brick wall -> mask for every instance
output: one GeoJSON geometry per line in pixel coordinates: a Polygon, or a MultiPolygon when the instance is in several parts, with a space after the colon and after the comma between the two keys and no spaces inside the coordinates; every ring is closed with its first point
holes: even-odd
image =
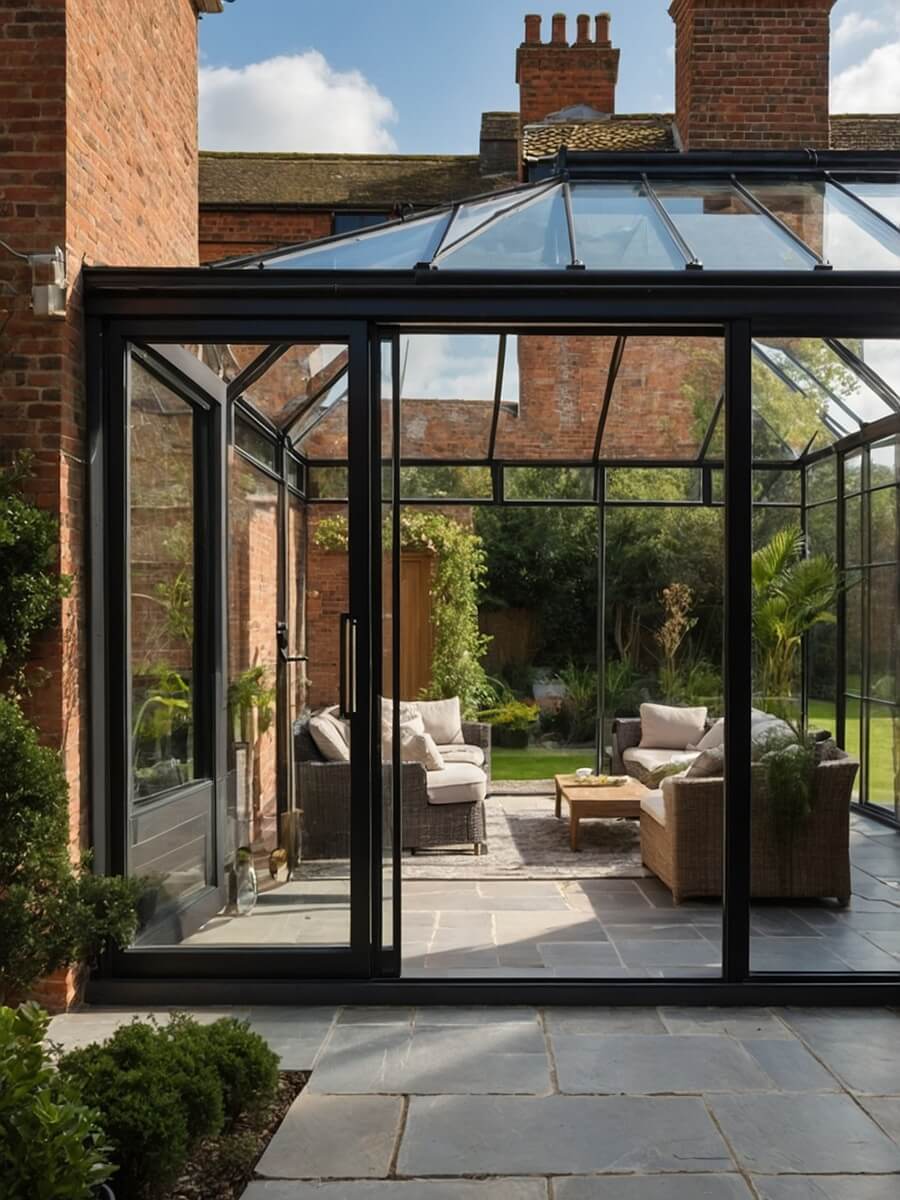
{"type": "Polygon", "coordinates": [[[829,16],[835,0],[790,0],[780,4],[770,0],[674,0],[669,10],[676,27],[676,123],[684,149],[786,149],[829,146],[829,16]]]}
{"type": "Polygon", "coordinates": [[[204,206],[199,213],[199,260],[203,263],[243,254],[254,253],[328,236],[333,232],[331,211],[313,212],[306,210],[250,209],[217,209],[204,206]]]}
{"type": "Polygon", "coordinates": [[[597,17],[592,31],[590,20],[586,15],[577,16],[576,36],[570,46],[567,40],[566,16],[557,14],[553,18],[551,42],[541,42],[541,16],[531,15],[525,17],[525,39],[517,51],[516,79],[520,89],[520,120],[522,125],[543,120],[548,114],[582,103],[600,112],[611,113],[615,111],[615,95],[620,51],[612,47],[609,38],[609,15],[604,13],[597,17]]]}

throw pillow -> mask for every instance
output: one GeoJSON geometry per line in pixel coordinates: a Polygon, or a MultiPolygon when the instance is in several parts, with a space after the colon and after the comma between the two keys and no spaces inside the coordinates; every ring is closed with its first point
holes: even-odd
{"type": "Polygon", "coordinates": [[[330,711],[326,710],[311,717],[309,723],[309,732],[316,746],[326,761],[339,762],[349,762],[351,757],[348,743],[342,731],[340,719],[335,719],[330,711]]]}
{"type": "Polygon", "coordinates": [[[718,778],[724,776],[724,745],[703,751],[686,771],[686,776],[690,778],[718,778]]]}
{"type": "Polygon", "coordinates": [[[401,762],[415,762],[422,763],[428,771],[436,771],[444,768],[444,760],[430,734],[416,732],[409,723],[400,728],[401,762]]]}
{"type": "Polygon", "coordinates": [[[704,707],[687,708],[644,703],[640,706],[641,728],[641,748],[684,750],[691,744],[695,744],[703,738],[708,709],[704,707]]]}
{"type": "Polygon", "coordinates": [[[705,734],[697,744],[686,747],[690,750],[696,750],[703,751],[723,745],[725,733],[725,725],[724,718],[719,718],[705,734]]]}
{"type": "Polygon", "coordinates": [[[839,748],[833,738],[829,737],[815,742],[814,750],[816,763],[840,760],[846,757],[845,753],[839,748]]]}
{"type": "Polygon", "coordinates": [[[663,780],[669,777],[684,774],[687,768],[683,762],[676,762],[672,761],[661,765],[647,773],[643,781],[646,787],[653,791],[660,788],[663,780]]]}
{"type": "Polygon", "coordinates": [[[459,696],[446,699],[430,701],[416,701],[414,707],[424,723],[424,731],[431,735],[436,744],[463,744],[462,722],[459,696]]]}

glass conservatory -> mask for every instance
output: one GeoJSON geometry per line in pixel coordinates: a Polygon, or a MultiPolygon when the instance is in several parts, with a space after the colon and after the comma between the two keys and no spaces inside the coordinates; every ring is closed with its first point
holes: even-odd
{"type": "MultiPolygon", "coordinates": [[[[559,155],[523,186],[320,242],[192,270],[95,268],[85,271],[91,409],[91,746],[95,864],[142,879],[141,931],[132,947],[105,960],[90,986],[97,1000],[512,1001],[583,1003],[890,1001],[900,995],[900,694],[898,688],[900,436],[900,159],[892,155],[804,154],[559,155]],[[582,750],[602,807],[585,807],[573,775],[557,772],[554,795],[513,785],[484,711],[515,699],[510,663],[523,662],[538,610],[546,615],[533,654],[575,654],[589,682],[582,750]],[[500,556],[530,539],[535,560],[517,559],[493,616],[476,609],[501,573],[500,556]],[[655,719],[700,722],[691,736],[650,732],[655,719]],[[777,721],[791,745],[759,741],[760,720],[777,721]],[[718,746],[718,769],[694,779],[696,757],[718,746]],[[616,680],[637,680],[627,700],[616,680]],[[621,808],[602,808],[620,786],[621,808]]],[[[550,729],[573,684],[555,701],[533,718],[550,729]]]]}

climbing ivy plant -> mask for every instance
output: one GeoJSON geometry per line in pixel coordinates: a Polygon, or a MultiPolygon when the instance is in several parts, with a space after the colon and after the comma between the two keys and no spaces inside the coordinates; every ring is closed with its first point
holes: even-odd
{"type": "MultiPolygon", "coordinates": [[[[443,698],[459,695],[464,715],[471,715],[493,701],[494,695],[482,663],[489,639],[479,631],[478,600],[486,571],[486,558],[480,537],[459,522],[443,514],[411,511],[400,515],[401,549],[434,554],[436,564],[431,586],[432,618],[435,633],[430,684],[424,698],[443,698]]],[[[336,515],[320,521],[314,536],[315,544],[323,550],[346,550],[348,542],[346,516],[336,515]]],[[[392,524],[386,520],[383,533],[383,544],[386,550],[392,546],[392,524]]]]}

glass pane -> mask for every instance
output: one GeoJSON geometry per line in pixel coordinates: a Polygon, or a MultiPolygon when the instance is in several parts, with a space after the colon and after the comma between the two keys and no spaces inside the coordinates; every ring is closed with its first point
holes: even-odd
{"type": "Polygon", "coordinates": [[[823,181],[801,181],[760,183],[743,180],[745,184],[764,205],[797,233],[808,245],[839,270],[893,270],[900,266],[900,235],[830,183],[823,181]]]}
{"type": "Polygon", "coordinates": [[[832,456],[810,465],[807,471],[807,503],[812,503],[829,500],[835,498],[837,493],[837,474],[836,459],[832,456]]]}
{"type": "Polygon", "coordinates": [[[527,197],[526,193],[506,193],[498,197],[485,199],[478,202],[461,204],[444,239],[443,249],[448,249],[463,237],[496,215],[522,202],[527,197]]]}
{"type": "MultiPolygon", "coordinates": [[[[825,410],[838,425],[852,430],[854,420],[863,424],[888,416],[891,410],[884,400],[853,370],[845,364],[828,344],[820,339],[793,339],[780,342],[807,373],[817,381],[824,396],[825,410]]],[[[846,342],[848,347],[861,358],[862,344],[846,342]]]]}
{"type": "MultiPolygon", "coordinates": [[[[601,444],[601,458],[697,460],[724,388],[723,342],[719,338],[627,337],[607,416],[601,444]]],[[[576,374],[571,384],[578,385],[576,374]]]]}
{"type": "Polygon", "coordinates": [[[837,507],[834,502],[807,509],[807,537],[809,554],[826,554],[836,560],[836,521],[837,507]]]}
{"type": "Polygon", "coordinates": [[[870,561],[874,563],[896,562],[900,556],[900,546],[898,546],[898,499],[900,492],[896,486],[874,490],[869,497],[870,519],[870,561]]]}
{"type": "Polygon", "coordinates": [[[303,411],[295,419],[289,430],[289,436],[292,447],[307,458],[342,461],[346,459],[348,452],[347,427],[348,377],[345,371],[303,411]]]}
{"type": "Polygon", "coordinates": [[[707,269],[736,270],[811,270],[815,264],[814,258],[768,218],[756,212],[737,190],[726,184],[659,182],[654,181],[653,188],[684,239],[707,269]]]}
{"type": "MultiPolygon", "coordinates": [[[[490,442],[501,340],[498,335],[446,334],[423,334],[403,336],[400,343],[400,386],[403,409],[403,456],[406,461],[418,459],[487,459],[490,442]]],[[[507,355],[516,353],[513,345],[507,348],[507,355]]]]}
{"type": "Polygon", "coordinates": [[[758,470],[753,472],[753,500],[759,503],[790,503],[799,504],[801,500],[801,473],[799,469],[778,471],[774,470],[758,470]]]}
{"type": "Polygon", "coordinates": [[[883,441],[875,443],[870,447],[870,486],[875,487],[900,481],[900,439],[890,438],[883,441]]]}
{"type": "Polygon", "coordinates": [[[684,270],[684,259],[640,185],[623,183],[597,184],[578,183],[572,186],[571,192],[577,256],[589,270],[684,270]]]}
{"type": "MultiPolygon", "coordinates": [[[[376,230],[293,251],[281,257],[265,259],[266,269],[355,270],[408,270],[423,262],[431,262],[449,218],[449,212],[438,215],[415,219],[376,230]]],[[[246,269],[258,269],[258,263],[249,263],[246,269]]]]}
{"type": "Polygon", "coordinates": [[[302,463],[286,453],[285,458],[286,476],[287,482],[292,488],[302,492],[304,489],[304,472],[302,463]]]}
{"type": "Polygon", "coordinates": [[[395,844],[395,814],[402,811],[402,773],[394,774],[394,756],[395,730],[393,708],[387,708],[394,693],[394,670],[395,636],[399,630],[397,620],[399,604],[395,606],[393,565],[394,517],[393,491],[395,462],[394,449],[393,341],[384,340],[379,343],[380,357],[382,497],[381,510],[381,630],[380,685],[376,701],[383,720],[386,710],[391,714],[391,728],[386,738],[382,726],[382,739],[375,758],[380,756],[382,820],[381,913],[382,919],[381,948],[387,951],[394,946],[395,896],[395,852],[400,853],[395,844]]]}
{"type": "Polygon", "coordinates": [[[848,692],[859,695],[863,690],[862,663],[863,648],[862,643],[862,618],[864,595],[864,585],[861,573],[857,571],[848,576],[845,604],[846,608],[846,687],[848,692]]]}
{"type": "MultiPolygon", "coordinates": [[[[860,715],[863,703],[856,697],[847,697],[845,707],[845,730],[844,747],[849,756],[861,763],[861,728],[860,715]]],[[[859,801],[861,781],[859,771],[855,778],[851,795],[853,800],[859,801]]]]}
{"type": "Polygon", "coordinates": [[[557,187],[541,197],[500,217],[459,247],[441,255],[439,268],[458,270],[494,270],[565,269],[572,260],[562,188],[557,187]]]}
{"type": "MultiPolygon", "coordinates": [[[[133,793],[137,801],[188,783],[197,776],[194,754],[194,663],[195,629],[194,576],[195,550],[194,477],[194,416],[192,407],[135,359],[131,362],[129,411],[131,708],[133,793]]],[[[178,895],[205,882],[203,862],[199,861],[192,865],[181,863],[178,895]]]]}
{"type": "Polygon", "coordinates": [[[318,500],[329,499],[346,499],[348,486],[347,469],[343,467],[317,466],[308,468],[307,494],[309,498],[318,500]]]}
{"type": "Polygon", "coordinates": [[[348,350],[344,344],[308,343],[288,346],[263,374],[241,394],[244,400],[279,428],[286,428],[297,422],[301,415],[347,368],[348,350]]]}
{"type": "Polygon", "coordinates": [[[896,225],[900,226],[900,187],[894,182],[871,182],[867,181],[855,182],[848,182],[842,181],[847,189],[885,216],[896,225]]]}
{"type": "Polygon", "coordinates": [[[606,496],[608,500],[660,501],[672,502],[700,501],[703,474],[699,469],[669,468],[608,468],[606,472],[606,496]]]}
{"type": "Polygon", "coordinates": [[[858,565],[863,562],[864,552],[863,548],[862,507],[862,496],[854,496],[847,499],[845,505],[845,565],[849,566],[858,565]]]}
{"type": "MultiPolygon", "coordinates": [[[[868,756],[868,802],[888,809],[891,815],[900,810],[900,711],[892,706],[870,703],[867,708],[868,756]]],[[[895,866],[893,872],[883,870],[878,873],[895,879],[900,875],[895,866]]],[[[894,927],[900,933],[900,913],[895,909],[896,923],[894,927]]]]}
{"type": "Polygon", "coordinates": [[[768,347],[756,346],[752,361],[753,412],[754,422],[754,457],[758,459],[794,458],[802,455],[808,446],[814,449],[834,441],[834,435],[821,420],[826,409],[822,396],[809,386],[805,386],[780,369],[768,347]]]}
{"type": "Polygon", "coordinates": [[[470,466],[402,466],[401,471],[401,491],[403,500],[426,499],[492,499],[492,476],[490,468],[470,466]]]}
{"type": "Polygon", "coordinates": [[[594,497],[595,475],[594,469],[589,467],[561,467],[557,468],[525,467],[506,467],[503,472],[503,490],[505,500],[543,501],[591,501],[594,497]]]}
{"type": "Polygon", "coordinates": [[[853,340],[841,339],[845,344],[857,354],[880,378],[895,394],[900,393],[900,340],[866,338],[853,340]]]}
{"type": "Polygon", "coordinates": [[[184,343],[184,348],[194,355],[220,378],[229,383],[236,379],[244,370],[271,348],[265,344],[219,343],[204,344],[184,343]]]}
{"type": "Polygon", "coordinates": [[[898,571],[896,566],[873,568],[869,574],[870,597],[868,645],[869,665],[869,695],[880,699],[894,701],[900,700],[898,689],[898,655],[897,633],[898,615],[898,571]]]}
{"type": "Polygon", "coordinates": [[[259,462],[272,470],[276,470],[276,447],[273,439],[267,436],[256,427],[236,414],[234,424],[234,434],[235,444],[242,450],[259,462]]]}
{"type": "Polygon", "coordinates": [[[856,452],[844,458],[844,494],[849,495],[859,492],[862,487],[862,452],[856,452]]]}

